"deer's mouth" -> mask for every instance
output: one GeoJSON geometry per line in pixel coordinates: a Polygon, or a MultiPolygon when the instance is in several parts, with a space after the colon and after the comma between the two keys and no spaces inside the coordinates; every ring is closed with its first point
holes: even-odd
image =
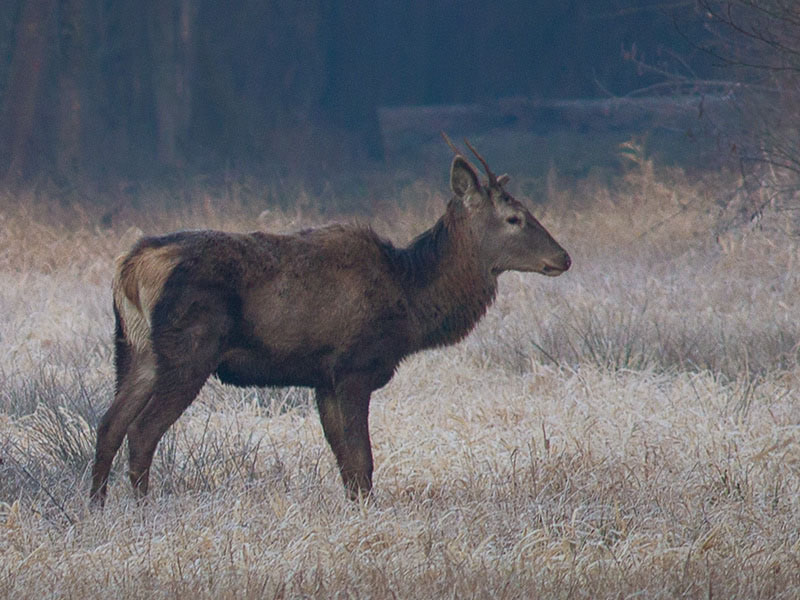
{"type": "Polygon", "coordinates": [[[558,267],[551,265],[545,264],[540,271],[541,274],[548,276],[557,276],[563,273],[567,269],[558,267]]]}
{"type": "Polygon", "coordinates": [[[545,261],[542,262],[542,268],[538,271],[543,275],[555,277],[561,274],[569,269],[571,265],[571,258],[565,253],[563,260],[556,263],[545,261]]]}

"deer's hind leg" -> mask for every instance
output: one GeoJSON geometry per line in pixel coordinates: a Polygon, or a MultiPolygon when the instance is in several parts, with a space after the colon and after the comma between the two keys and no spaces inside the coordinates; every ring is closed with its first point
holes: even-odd
{"type": "Polygon", "coordinates": [[[120,350],[118,338],[117,359],[117,381],[115,398],[98,425],[95,457],[92,472],[92,482],[90,498],[93,503],[104,504],[107,491],[107,482],[113,460],[126,434],[127,429],[150,399],[156,377],[156,363],[155,356],[149,349],[135,350],[128,345],[120,350]]]}
{"type": "Polygon", "coordinates": [[[194,303],[185,317],[189,322],[168,323],[158,328],[154,325],[153,341],[157,356],[157,366],[153,392],[147,403],[127,428],[129,452],[129,477],[138,497],[146,496],[149,486],[149,473],[156,447],[162,436],[195,399],[208,377],[217,369],[231,323],[225,314],[206,304],[194,303]]]}

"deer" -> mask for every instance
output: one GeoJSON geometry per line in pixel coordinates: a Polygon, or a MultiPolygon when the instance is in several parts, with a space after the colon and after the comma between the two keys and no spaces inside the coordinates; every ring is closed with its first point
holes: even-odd
{"type": "Polygon", "coordinates": [[[129,479],[139,501],[148,493],[150,468],[158,442],[196,397],[210,375],[235,386],[299,386],[312,388],[324,435],[332,451],[347,495],[354,500],[371,495],[373,462],[368,420],[371,394],[388,383],[403,359],[423,350],[455,344],[469,334],[495,299],[499,275],[507,270],[557,276],[570,269],[571,258],[524,205],[505,190],[509,175],[496,176],[471,144],[464,140],[485,171],[485,179],[443,132],[454,154],[450,167],[451,198],[437,222],[405,247],[397,247],[363,224],[333,224],[289,234],[223,232],[214,230],[186,230],[140,239],[127,254],[118,257],[112,284],[116,381],[114,399],[98,424],[90,497],[91,505],[104,505],[112,461],[126,436],[128,441],[129,479]]]}

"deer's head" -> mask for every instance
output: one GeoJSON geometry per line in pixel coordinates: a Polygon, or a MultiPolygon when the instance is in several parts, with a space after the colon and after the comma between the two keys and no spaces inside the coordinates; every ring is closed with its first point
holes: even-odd
{"type": "Polygon", "coordinates": [[[557,276],[570,268],[571,260],[568,254],[530,212],[527,208],[509,194],[504,188],[509,179],[508,175],[495,176],[485,161],[467,141],[467,145],[484,167],[488,179],[482,181],[476,170],[445,135],[446,140],[456,154],[451,165],[450,180],[451,189],[466,209],[473,234],[478,242],[480,256],[485,268],[495,275],[508,270],[535,272],[550,276],[557,276]]]}

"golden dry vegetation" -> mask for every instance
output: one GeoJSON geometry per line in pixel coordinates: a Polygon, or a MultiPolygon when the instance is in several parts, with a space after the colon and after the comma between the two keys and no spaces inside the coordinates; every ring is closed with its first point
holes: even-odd
{"type": "MultiPolygon", "coordinates": [[[[558,279],[506,273],[496,303],[474,333],[459,346],[413,356],[372,400],[371,425],[376,464],[374,498],[367,504],[347,502],[307,390],[233,389],[212,381],[162,442],[154,465],[151,498],[139,507],[133,502],[123,455],[117,458],[107,509],[91,513],[86,500],[94,427],[113,390],[109,279],[114,258],[140,235],[185,227],[286,230],[323,221],[307,197],[297,212],[260,212],[235,198],[198,193],[198,201],[120,213],[109,228],[90,209],[41,207],[25,198],[3,198],[0,220],[0,597],[263,598],[313,597],[430,598],[796,598],[800,593],[800,248],[795,232],[780,214],[760,228],[720,229],[719,197],[736,187],[732,177],[692,183],[679,172],[657,172],[644,160],[611,187],[588,181],[567,187],[551,181],[537,215],[572,254],[575,267],[558,279]]],[[[397,209],[385,201],[373,222],[378,231],[402,242],[432,223],[446,200],[446,189],[417,182],[396,191],[397,209]]]]}

